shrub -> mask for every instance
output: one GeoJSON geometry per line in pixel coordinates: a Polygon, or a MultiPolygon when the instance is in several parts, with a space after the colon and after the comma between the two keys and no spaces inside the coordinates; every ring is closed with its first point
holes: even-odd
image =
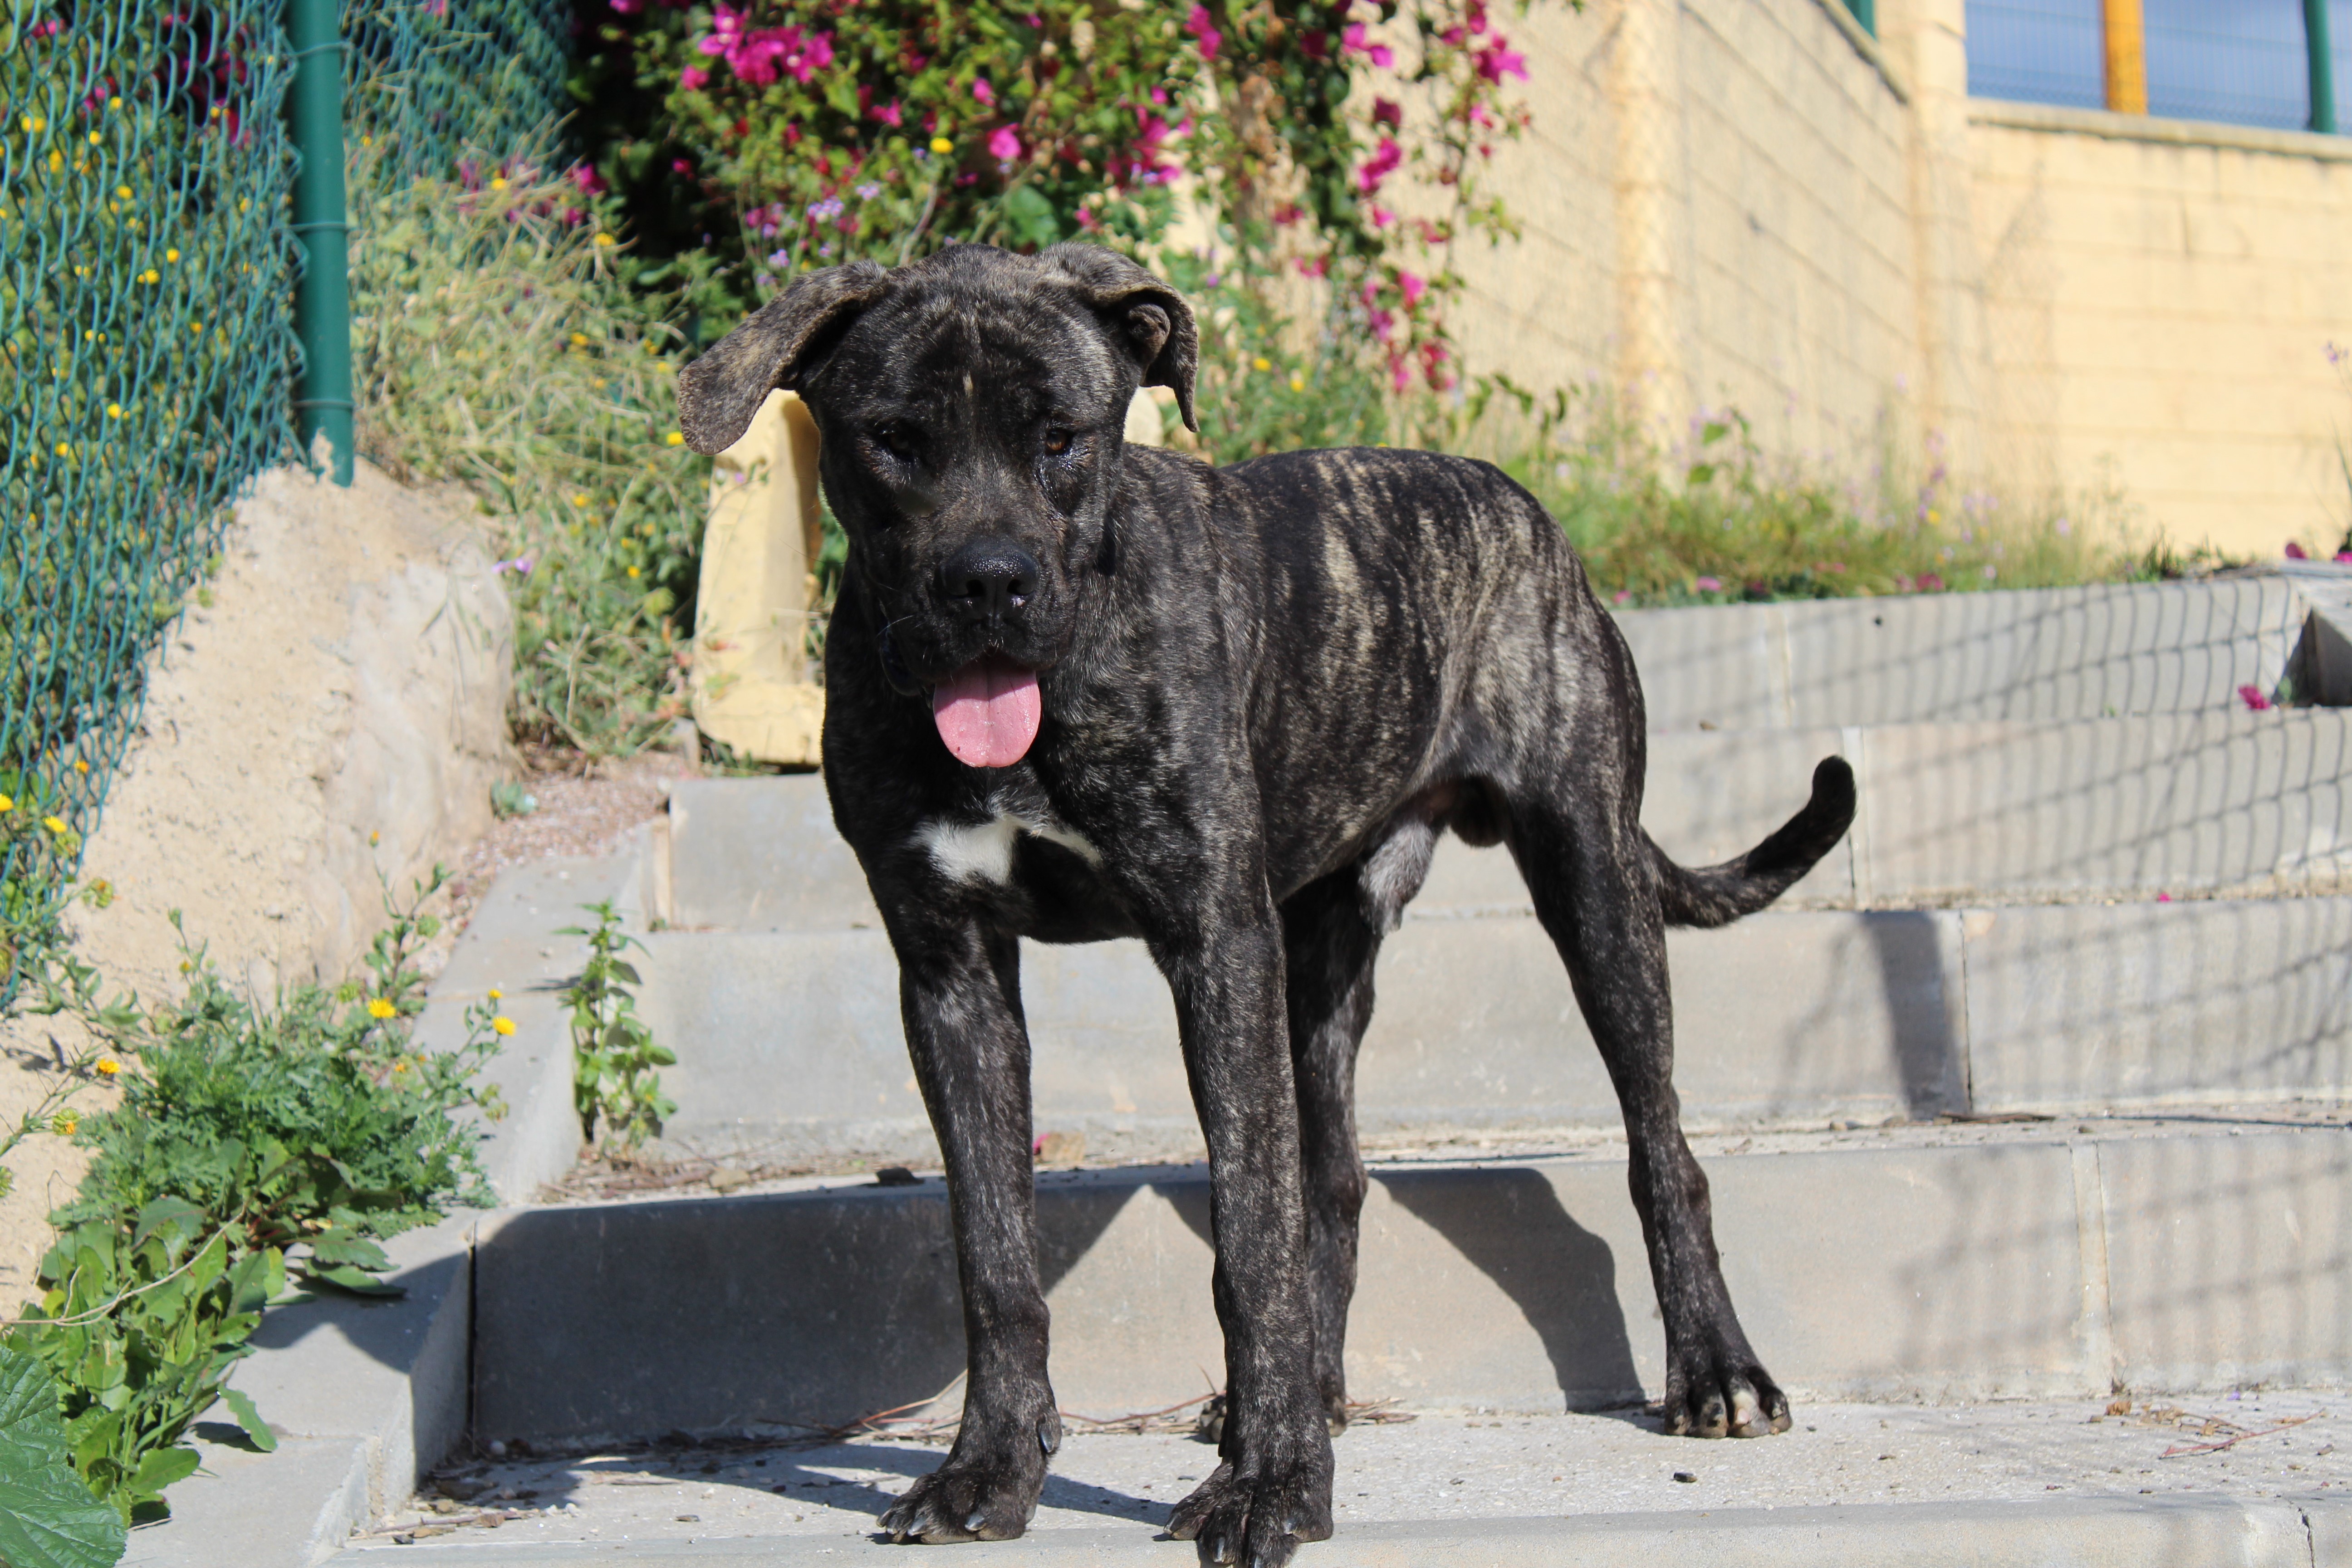
{"type": "Polygon", "coordinates": [[[183,1001],[142,1012],[132,998],[101,1006],[96,973],[67,955],[54,962],[34,1011],[69,1015],[101,1043],[94,1068],[121,1085],[119,1103],[81,1119],[75,1136],[93,1155],[75,1200],[50,1216],[59,1235],[39,1268],[41,1296],[9,1333],[7,1345],[40,1359],[58,1382],[74,1468],[127,1518],[159,1510],[163,1489],[193,1471],[197,1455],[179,1443],[190,1423],[222,1397],[257,1445],[275,1442],[257,1411],[224,1384],[268,1303],[283,1290],[289,1272],[313,1288],[384,1294],[383,1238],[438,1216],[451,1202],[489,1202],[476,1154],[475,1114],[498,1115],[496,1090],[477,1081],[501,1033],[493,1001],[469,1010],[467,1043],[447,1054],[414,1050],[409,1031],[424,1002],[415,951],[437,927],[415,907],[441,885],[439,871],[391,915],[368,958],[366,982],[296,987],[268,1006],[232,989],[197,947],[184,950],[191,988],[183,1001]]]}
{"type": "Polygon", "coordinates": [[[709,463],[677,443],[673,381],[680,334],[663,320],[672,297],[633,288],[607,210],[529,158],[467,164],[457,179],[385,184],[363,177],[352,270],[361,450],[398,478],[462,481],[490,521],[516,614],[518,647],[514,719],[520,735],[594,754],[630,753],[661,739],[686,709],[685,687],[709,463]]]}

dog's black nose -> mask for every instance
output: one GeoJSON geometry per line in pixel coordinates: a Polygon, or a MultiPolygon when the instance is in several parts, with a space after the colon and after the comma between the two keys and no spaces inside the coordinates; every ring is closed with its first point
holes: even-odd
{"type": "Polygon", "coordinates": [[[1017,545],[1002,539],[974,541],[955,551],[941,566],[940,575],[941,595],[960,617],[969,620],[1003,619],[1018,614],[1036,590],[1041,574],[1036,560],[1017,545]]]}

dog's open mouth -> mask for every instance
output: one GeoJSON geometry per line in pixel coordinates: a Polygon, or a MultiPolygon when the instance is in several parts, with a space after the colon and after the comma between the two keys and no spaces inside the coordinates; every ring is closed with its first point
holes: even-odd
{"type": "Polygon", "coordinates": [[[934,717],[941,740],[958,760],[973,768],[1003,768],[1020,762],[1034,741],[1041,721],[1042,705],[1035,673],[997,652],[973,659],[947,677],[934,689],[934,717]]]}

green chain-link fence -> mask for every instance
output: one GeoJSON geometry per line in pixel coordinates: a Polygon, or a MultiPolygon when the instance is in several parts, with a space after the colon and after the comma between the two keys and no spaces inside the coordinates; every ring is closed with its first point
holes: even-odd
{"type": "MultiPolygon", "coordinates": [[[[145,658],[206,568],[237,489],[268,467],[294,458],[289,391],[299,362],[289,315],[296,262],[286,203],[297,160],[281,115],[292,72],[279,0],[0,0],[0,1002],[13,987],[16,940],[41,921],[74,869],[140,706],[145,658]]],[[[447,168],[464,145],[517,145],[561,114],[569,14],[560,0],[378,0],[345,18],[353,120],[394,142],[385,178],[447,168]]]]}

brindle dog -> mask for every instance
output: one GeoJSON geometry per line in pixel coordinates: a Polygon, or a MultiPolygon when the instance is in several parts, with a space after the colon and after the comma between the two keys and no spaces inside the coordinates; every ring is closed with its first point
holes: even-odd
{"type": "Polygon", "coordinates": [[[1060,1436],[1034,1246],[1029,1053],[1018,980],[1019,938],[1066,943],[1140,936],[1172,989],[1185,1066],[1211,1159],[1217,1311],[1226,1341],[1228,1405],[1217,1469],[1174,1510],[1169,1527],[1209,1561],[1272,1568],[1331,1531],[1332,1433],[1345,1419],[1342,1350],[1366,1179],[1356,1144],[1351,1089],[1380,943],[1422,882],[1439,833],[1509,847],[1617,1087],[1667,1349],[1665,1428],[1704,1436],[1786,1429],[1789,1406],[1738,1325],[1712,1242],[1708,1186],[1678,1127],[1664,926],[1720,924],[1769,904],[1837,842],[1854,809],[1851,770],[1834,756],[1818,765],[1809,805],[1747,856],[1697,871],[1671,862],[1639,825],[1645,761],[1643,699],[1628,649],[1554,520],[1493,466],[1421,451],[1301,451],[1216,468],[1178,452],[1125,445],[1122,422],[1139,384],[1166,386],[1194,429],[1195,322],[1175,289],[1109,250],[1066,244],[1030,258],[965,245],[894,271],[866,262],[810,274],[740,324],[680,378],[684,433],[704,453],[733,443],[772,387],[798,390],[822,431],[821,481],[850,545],[826,648],[823,759],[836,825],[860,858],[900,964],[904,1028],[949,1180],[970,1358],[964,1415],[951,1455],[882,1517],[898,1540],[1007,1539],[1024,1533],[1060,1436]]]}

